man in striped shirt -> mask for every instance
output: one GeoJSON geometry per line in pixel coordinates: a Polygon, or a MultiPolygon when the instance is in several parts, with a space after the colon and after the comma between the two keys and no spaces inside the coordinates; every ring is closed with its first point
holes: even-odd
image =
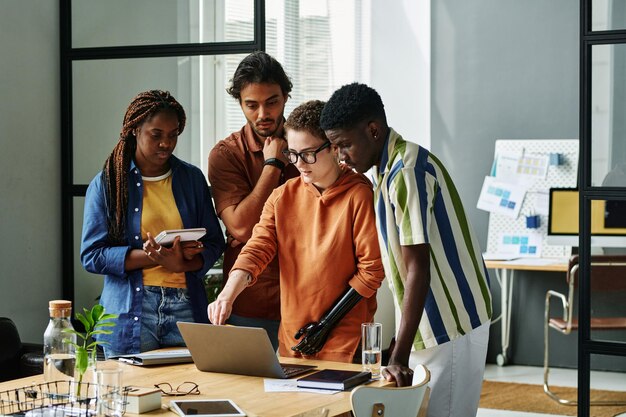
{"type": "Polygon", "coordinates": [[[431,370],[429,416],[470,416],[476,414],[482,384],[492,308],[487,271],[481,256],[481,251],[469,223],[456,189],[446,169],[437,157],[415,143],[406,141],[388,125],[382,100],[375,90],[363,84],[353,83],[342,87],[334,93],[326,105],[321,117],[321,125],[332,144],[338,146],[340,158],[357,172],[370,171],[375,190],[374,197],[379,241],[385,272],[394,297],[396,309],[396,342],[384,375],[389,380],[395,380],[398,386],[409,386],[412,381],[412,368],[421,363],[431,370]]]}

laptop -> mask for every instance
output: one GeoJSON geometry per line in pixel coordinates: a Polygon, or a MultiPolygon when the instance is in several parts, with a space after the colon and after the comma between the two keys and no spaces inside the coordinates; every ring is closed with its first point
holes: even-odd
{"type": "Polygon", "coordinates": [[[197,369],[201,371],[285,379],[294,377],[308,372],[317,367],[314,365],[280,364],[265,329],[248,327],[224,325],[220,326],[208,324],[184,322],[176,323],[190,352],[197,369]]]}
{"type": "Polygon", "coordinates": [[[136,354],[130,354],[111,356],[108,358],[113,359],[117,359],[120,361],[134,365],[143,366],[183,363],[192,362],[192,358],[188,349],[171,349],[169,350],[165,350],[153,352],[144,352],[136,354]]]}

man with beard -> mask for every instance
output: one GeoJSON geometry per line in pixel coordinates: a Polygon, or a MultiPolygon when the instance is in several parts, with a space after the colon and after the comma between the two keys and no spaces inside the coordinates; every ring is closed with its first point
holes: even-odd
{"type": "MultiPolygon", "coordinates": [[[[234,98],[238,100],[247,121],[240,131],[235,132],[217,144],[209,154],[208,174],[217,213],[226,227],[227,245],[224,255],[223,273],[227,277],[242,248],[251,236],[253,228],[259,220],[265,202],[273,190],[287,180],[300,174],[281,152],[288,147],[284,137],[284,109],[293,85],[279,62],[265,52],[256,51],[244,58],[238,66],[227,91],[234,98]]],[[[275,349],[278,345],[277,333],[280,320],[280,302],[278,262],[276,257],[259,277],[259,283],[243,291],[233,306],[230,324],[265,328],[275,349]]]]}

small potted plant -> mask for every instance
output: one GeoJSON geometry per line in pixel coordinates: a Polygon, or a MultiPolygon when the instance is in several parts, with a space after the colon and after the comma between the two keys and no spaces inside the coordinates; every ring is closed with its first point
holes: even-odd
{"type": "Polygon", "coordinates": [[[103,306],[98,304],[93,306],[90,311],[83,307],[84,313],[76,313],[76,319],[81,322],[85,330],[84,334],[73,329],[65,329],[64,332],[76,334],[78,343],[74,343],[69,339],[64,339],[65,343],[69,343],[75,346],[75,355],[76,359],[75,366],[75,396],[80,399],[81,391],[81,387],[84,375],[91,366],[95,372],[96,356],[96,346],[108,343],[91,339],[95,335],[110,334],[113,332],[104,328],[117,325],[112,319],[116,319],[118,316],[114,314],[106,314],[103,306]]]}

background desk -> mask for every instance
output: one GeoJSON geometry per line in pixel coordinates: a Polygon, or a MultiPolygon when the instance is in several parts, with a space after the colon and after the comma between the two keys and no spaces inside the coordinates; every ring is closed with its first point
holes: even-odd
{"type": "Polygon", "coordinates": [[[567,259],[563,258],[548,258],[536,260],[531,258],[527,259],[519,259],[512,261],[485,261],[487,268],[494,269],[501,287],[501,317],[500,315],[502,334],[501,333],[502,347],[502,351],[497,357],[497,365],[504,366],[508,360],[507,353],[509,346],[510,339],[511,317],[511,310],[514,280],[514,274],[515,270],[536,271],[561,272],[567,272],[567,259]]]}
{"type": "MultiPolygon", "coordinates": [[[[165,366],[143,367],[120,363],[116,361],[98,362],[98,368],[120,367],[123,371],[123,385],[128,386],[152,387],[156,383],[167,382],[174,387],[185,381],[191,381],[198,384],[201,394],[181,397],[162,397],[162,404],[169,404],[170,399],[197,399],[201,398],[224,399],[231,399],[251,417],[305,417],[322,416],[327,409],[329,416],[350,416],[350,392],[342,392],[330,395],[301,392],[265,392],[263,378],[237,375],[203,372],[198,371],[193,363],[165,366]]],[[[320,369],[326,368],[360,370],[362,365],[323,361],[317,361],[287,358],[281,358],[281,362],[288,363],[315,364],[320,369]]],[[[43,375],[0,383],[0,392],[43,382],[43,375]]],[[[174,412],[163,409],[150,412],[149,415],[170,416],[178,416],[174,412]]],[[[384,380],[373,382],[374,386],[391,385],[384,380]]]]}

